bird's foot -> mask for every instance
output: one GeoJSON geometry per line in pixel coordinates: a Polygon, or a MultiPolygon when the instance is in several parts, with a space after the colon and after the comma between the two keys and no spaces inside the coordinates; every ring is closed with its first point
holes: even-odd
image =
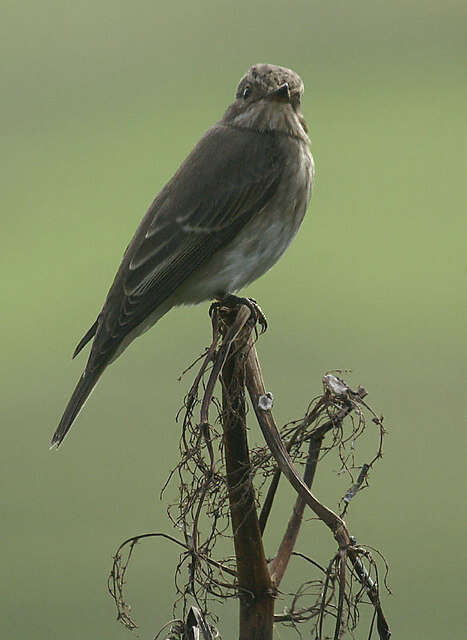
{"type": "Polygon", "coordinates": [[[209,311],[210,317],[218,309],[222,307],[230,309],[238,307],[241,305],[247,306],[250,310],[251,314],[251,318],[254,324],[259,323],[262,335],[267,329],[268,325],[267,320],[259,304],[252,298],[241,297],[231,294],[227,294],[221,298],[217,298],[216,302],[212,303],[209,311]]]}

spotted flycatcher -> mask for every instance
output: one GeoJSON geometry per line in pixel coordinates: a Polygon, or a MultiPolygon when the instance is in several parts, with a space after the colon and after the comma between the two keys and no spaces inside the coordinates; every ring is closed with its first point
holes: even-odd
{"type": "Polygon", "coordinates": [[[198,303],[212,298],[224,299],[259,277],[275,264],[295,236],[304,216],[310,197],[314,170],[305,120],[301,112],[303,84],[296,72],[286,68],[267,64],[257,64],[240,80],[235,98],[220,121],[207,131],[148,209],[126,251],[104,304],[95,322],[78,344],[74,356],[93,338],[88,361],[52,439],[52,445],[60,445],[81,408],[106,367],[119,356],[132,340],[148,329],[174,306],[198,303]]]}

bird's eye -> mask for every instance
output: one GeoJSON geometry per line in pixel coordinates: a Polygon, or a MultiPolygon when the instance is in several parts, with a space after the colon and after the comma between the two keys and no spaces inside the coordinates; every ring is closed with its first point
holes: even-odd
{"type": "Polygon", "coordinates": [[[248,86],[244,89],[243,94],[243,98],[246,99],[250,96],[251,92],[251,87],[248,86]]]}

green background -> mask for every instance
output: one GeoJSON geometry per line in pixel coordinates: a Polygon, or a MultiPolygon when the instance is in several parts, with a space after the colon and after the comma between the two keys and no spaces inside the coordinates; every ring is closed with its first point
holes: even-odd
{"type": "MultiPolygon", "coordinates": [[[[122,253],[146,207],[204,131],[222,115],[242,74],[256,61],[292,66],[305,81],[304,113],[309,124],[317,173],[311,208],[298,237],[278,266],[247,290],[266,310],[271,327],[258,346],[267,384],[275,396],[275,414],[280,423],[302,415],[309,400],[319,392],[323,373],[334,368],[351,369],[350,383],[367,387],[371,404],[385,415],[388,432],[384,459],[373,476],[370,490],[358,495],[347,520],[358,540],[383,549],[391,564],[392,595],[383,601],[396,638],[459,638],[465,630],[465,577],[464,508],[466,312],[466,264],[467,4],[453,1],[213,2],[46,1],[2,2],[0,26],[1,91],[1,390],[1,514],[2,526],[1,635],[5,638],[126,638],[130,634],[115,622],[113,605],[105,590],[113,549],[129,535],[156,530],[171,531],[158,492],[177,456],[178,427],[173,420],[192,377],[176,378],[209,341],[208,304],[173,311],[108,370],[59,453],[48,452],[48,442],[87,357],[71,362],[73,347],[97,315],[122,253]]],[[[171,614],[176,549],[161,541],[139,546],[129,576],[128,592],[143,638],[150,639],[171,614]]],[[[331,460],[320,468],[315,491],[334,508],[349,483],[335,477],[336,462],[331,460]]],[[[335,547],[319,523],[308,525],[298,547],[325,563],[335,547]]],[[[272,554],[293,494],[284,487],[267,551],[272,554]]],[[[235,638],[236,602],[230,601],[220,609],[224,638],[235,638]]],[[[301,577],[291,569],[290,590],[301,577]]],[[[280,631],[281,638],[295,637],[292,631],[280,631]]]]}

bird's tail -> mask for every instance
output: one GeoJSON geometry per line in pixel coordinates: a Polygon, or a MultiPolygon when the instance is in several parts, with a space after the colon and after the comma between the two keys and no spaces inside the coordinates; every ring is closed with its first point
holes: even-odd
{"type": "Polygon", "coordinates": [[[96,384],[105,368],[105,365],[92,370],[85,370],[80,378],[76,387],[68,403],[63,415],[51,441],[51,449],[55,446],[59,446],[65,437],[71,427],[73,422],[77,416],[96,384]]]}

